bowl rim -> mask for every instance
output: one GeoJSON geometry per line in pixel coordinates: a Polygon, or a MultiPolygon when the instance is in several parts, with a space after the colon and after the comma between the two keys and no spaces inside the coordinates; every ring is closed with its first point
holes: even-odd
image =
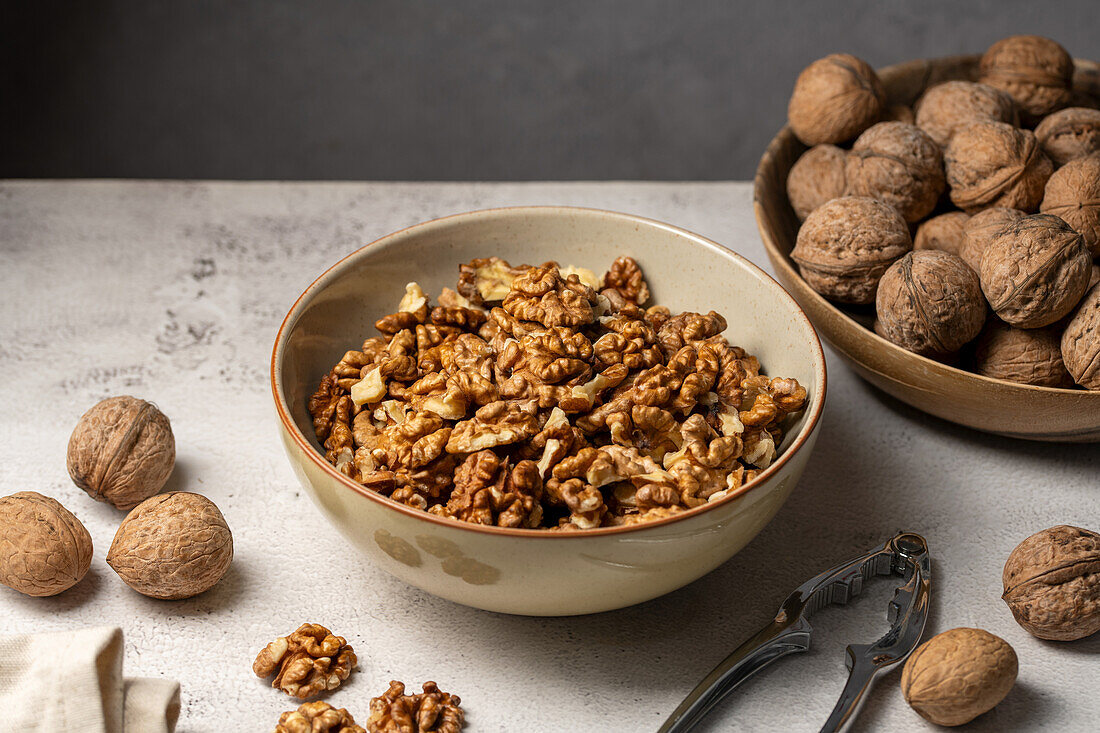
{"type": "Polygon", "coordinates": [[[640,531],[685,520],[732,501],[765,484],[804,446],[819,425],[827,396],[827,371],[824,351],[817,330],[798,302],[772,276],[743,256],[709,239],[685,229],[656,220],[627,213],[588,207],[544,205],[496,207],[458,213],[414,224],[385,235],[350,252],[324,271],[295,300],[277,331],[270,362],[270,385],[278,417],[283,428],[310,461],[345,487],[385,507],[416,519],[458,530],[492,535],[550,539],[563,538],[587,538],[640,531]],[[571,531],[549,531],[545,529],[511,528],[469,523],[442,517],[402,504],[369,489],[337,471],[311,444],[292,419],[279,376],[287,339],[304,306],[342,270],[347,262],[377,245],[432,229],[449,226],[462,221],[487,217],[536,215],[569,214],[603,218],[608,217],[667,231],[690,240],[740,264],[772,290],[781,299],[785,299],[807,328],[812,338],[809,344],[816,363],[810,364],[814,379],[821,386],[804,414],[802,426],[789,447],[755,478],[719,500],[691,508],[671,516],[632,525],[571,531]]]}
{"type": "MultiPolygon", "coordinates": [[[[782,270],[788,278],[800,285],[799,290],[815,302],[815,306],[823,307],[842,320],[844,329],[855,329],[861,337],[869,337],[871,343],[931,372],[938,378],[946,377],[967,380],[986,386],[1035,394],[1072,395],[1076,398],[1090,399],[1085,395],[1094,394],[1100,402],[1100,391],[1033,385],[990,377],[941,362],[907,350],[882,337],[873,330],[865,327],[831,301],[811,288],[792,265],[789,256],[783,253],[772,236],[769,219],[765,214],[761,202],[761,192],[764,185],[765,167],[773,165],[781,145],[789,139],[804,145],[794,135],[788,124],[784,124],[769,143],[759,161],[753,180],[753,209],[758,231],[770,260],[777,270],[782,270]]],[[[968,54],[912,60],[879,68],[875,72],[881,75],[904,67],[926,65],[931,61],[976,60],[981,56],[968,54]]],[[[850,350],[837,345],[826,329],[821,330],[830,344],[867,369],[880,372],[864,360],[852,354],[850,350]]],[[[1090,70],[1098,65],[1094,62],[1074,59],[1076,67],[1090,70]]],[[[882,374],[897,381],[897,374],[882,374]]],[[[783,197],[791,205],[784,189],[783,197]]]]}

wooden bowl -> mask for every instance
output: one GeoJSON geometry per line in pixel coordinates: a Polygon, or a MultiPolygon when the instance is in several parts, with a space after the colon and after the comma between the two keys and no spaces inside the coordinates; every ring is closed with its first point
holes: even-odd
{"type": "MultiPolygon", "coordinates": [[[[911,353],[878,336],[870,329],[874,307],[855,307],[833,304],[808,286],[790,258],[800,223],[789,203],[785,183],[790,168],[807,148],[785,126],[769,145],[760,162],[754,182],[754,210],[761,237],[779,280],[799,303],[825,339],[862,378],[914,408],[961,425],[1011,437],[1060,442],[1100,442],[1100,392],[1041,387],[988,378],[911,353]]],[[[884,68],[878,72],[887,90],[890,104],[913,104],[927,87],[946,80],[976,80],[980,55],[914,61],[884,68]]],[[[1100,64],[1077,60],[1074,88],[1100,97],[1100,64]]]]}

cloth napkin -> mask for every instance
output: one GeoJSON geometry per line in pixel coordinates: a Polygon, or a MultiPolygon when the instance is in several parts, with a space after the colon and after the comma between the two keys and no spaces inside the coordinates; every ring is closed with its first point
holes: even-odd
{"type": "Polygon", "coordinates": [[[173,733],[180,711],[179,682],[162,679],[123,677],[123,633],[118,627],[97,627],[73,631],[42,633],[0,637],[0,733],[50,732],[85,733],[173,733]]]}

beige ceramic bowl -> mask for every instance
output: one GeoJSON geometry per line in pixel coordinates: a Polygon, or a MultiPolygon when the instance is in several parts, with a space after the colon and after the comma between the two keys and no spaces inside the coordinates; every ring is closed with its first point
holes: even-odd
{"type": "MultiPolygon", "coordinates": [[[[1100,442],[1100,392],[1038,387],[989,378],[913,354],[876,335],[870,328],[872,317],[870,310],[832,304],[805,283],[789,256],[800,225],[787,199],[785,183],[788,171],[806,148],[786,126],[772,141],[760,162],[754,184],[754,207],[759,231],[778,277],[803,308],[825,338],[861,377],[898,399],[922,411],[965,426],[1012,437],[1049,441],[1100,442]]],[[[892,103],[912,104],[928,86],[950,79],[976,80],[979,56],[963,56],[915,61],[878,70],[892,103]]],[[[1095,63],[1077,60],[1076,89],[1093,94],[1100,93],[1100,68],[1095,63]]]]}
{"type": "Polygon", "coordinates": [[[424,223],[385,237],[347,256],[317,279],[293,305],[278,334],[272,358],[272,386],[283,441],[295,472],[328,520],[376,563],[405,582],[458,603],[494,611],[533,615],[569,615],[609,610],[648,600],[683,586],[727,561],[763,528],[787,498],[802,473],[814,443],[826,392],[825,358],[813,327],[792,298],[774,281],[751,263],[710,241],[675,227],[628,215],[586,209],[539,207],[478,211],[424,223]],[[305,405],[316,384],[347,349],[373,333],[373,320],[393,311],[407,281],[417,281],[432,295],[456,282],[458,265],[480,256],[497,255],[514,262],[560,261],[601,271],[619,254],[633,255],[645,269],[655,300],[676,310],[716,310],[727,316],[729,339],[759,356],[768,374],[796,377],[809,390],[809,406],[785,439],[777,462],[735,495],[667,519],[638,526],[565,533],[485,527],[443,519],[399,504],[364,488],[335,471],[320,453],[305,405]]]}

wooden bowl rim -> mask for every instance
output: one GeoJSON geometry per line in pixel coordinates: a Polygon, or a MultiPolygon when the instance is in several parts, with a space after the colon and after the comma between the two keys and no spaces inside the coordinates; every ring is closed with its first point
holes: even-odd
{"type": "MultiPolygon", "coordinates": [[[[785,124],[770,142],[759,162],[753,183],[753,207],[757,228],[767,252],[775,267],[800,284],[804,294],[839,318],[840,328],[857,332],[860,338],[868,339],[871,345],[889,352],[940,377],[968,380],[1000,389],[1018,390],[1022,393],[1060,395],[1069,395],[1079,399],[1093,399],[1100,403],[1100,391],[1093,390],[1050,387],[1020,383],[986,376],[944,363],[912,352],[897,345],[865,327],[808,285],[790,262],[789,256],[781,251],[771,234],[770,219],[766,216],[761,203],[761,196],[766,168],[772,165],[780,150],[792,140],[801,144],[790,129],[789,124],[785,124]]],[[[947,56],[933,59],[917,59],[876,69],[878,75],[896,74],[910,67],[930,69],[939,64],[972,62],[980,58],[981,54],[947,56]]],[[[847,349],[842,349],[829,338],[830,344],[866,369],[899,382],[909,383],[894,373],[886,373],[872,367],[862,358],[847,349]]],[[[1100,63],[1074,58],[1075,70],[1085,69],[1100,73],[1100,63]]],[[[816,324],[826,336],[829,330],[816,324]]],[[[784,189],[783,198],[789,203],[784,189]]]]}

